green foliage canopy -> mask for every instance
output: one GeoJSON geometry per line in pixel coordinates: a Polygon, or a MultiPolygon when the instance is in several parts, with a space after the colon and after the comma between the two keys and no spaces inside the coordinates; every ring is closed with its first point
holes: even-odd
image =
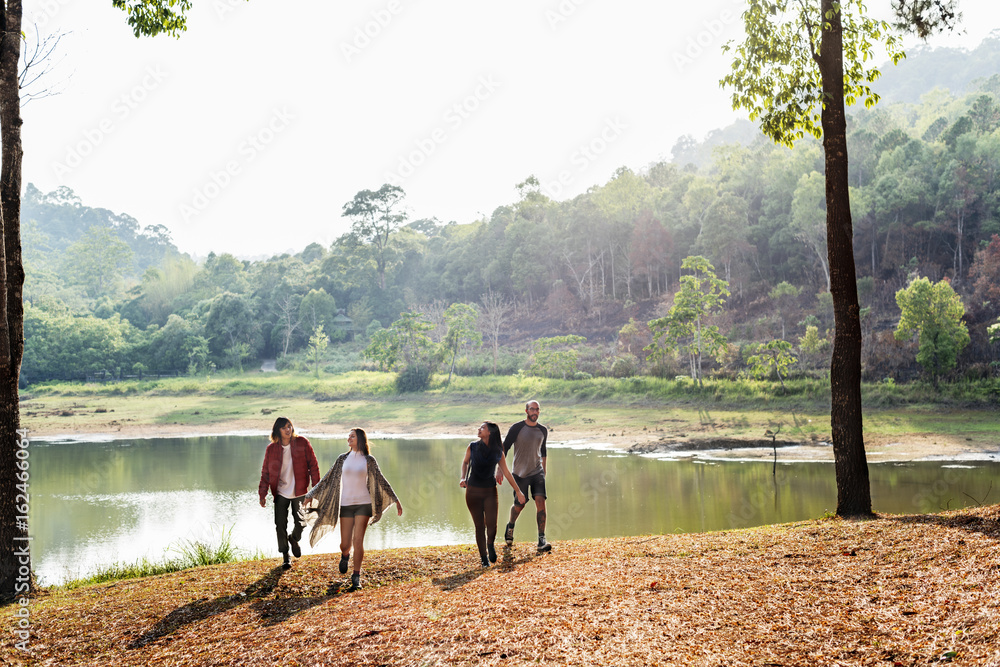
{"type": "Polygon", "coordinates": [[[746,362],[748,367],[747,371],[750,376],[757,378],[765,378],[770,376],[772,371],[776,373],[784,393],[785,390],[784,379],[787,375],[788,368],[797,361],[791,350],[792,346],[790,342],[779,340],[773,340],[768,342],[751,344],[746,351],[747,355],[746,362]]]}
{"type": "Polygon", "coordinates": [[[908,286],[896,292],[896,300],[901,310],[901,317],[894,335],[897,340],[904,340],[916,333],[919,339],[917,361],[936,382],[939,375],[950,370],[955,366],[958,355],[970,341],[968,330],[962,319],[965,313],[964,304],[946,279],[933,284],[927,277],[913,279],[908,286]]]}
{"type": "Polygon", "coordinates": [[[255,308],[250,297],[226,292],[220,295],[212,301],[205,327],[205,336],[208,340],[211,353],[223,366],[239,366],[244,359],[258,351],[261,344],[259,321],[255,318],[255,308]]]}
{"type": "Polygon", "coordinates": [[[573,347],[586,341],[585,337],[577,335],[566,335],[562,336],[537,338],[533,344],[533,356],[531,366],[531,372],[546,377],[560,377],[564,379],[576,372],[579,354],[573,347]]]}
{"type": "Polygon", "coordinates": [[[155,36],[161,33],[176,37],[186,30],[186,14],[191,8],[191,0],[112,0],[113,7],[125,11],[127,15],[127,23],[133,30],[135,37],[146,36],[155,36]]]}
{"type": "Polygon", "coordinates": [[[119,286],[122,276],[131,265],[133,253],[127,244],[116,236],[110,229],[102,227],[90,227],[80,239],[67,248],[64,263],[64,272],[86,286],[86,293],[92,299],[111,293],[119,286]]]}
{"type": "Polygon", "coordinates": [[[680,288],[675,295],[674,303],[666,316],[648,322],[653,339],[645,349],[650,352],[649,359],[655,361],[675,351],[682,351],[688,355],[691,366],[691,377],[701,385],[702,376],[701,363],[703,355],[716,356],[726,348],[727,340],[716,325],[708,325],[705,321],[708,316],[720,310],[730,294],[727,283],[717,277],[711,263],[703,256],[689,256],[682,261],[682,269],[692,272],[680,278],[680,288]]]}
{"type": "Polygon", "coordinates": [[[482,344],[482,335],[477,328],[477,323],[479,316],[478,310],[474,304],[454,303],[445,310],[443,316],[448,329],[442,345],[446,351],[451,353],[451,361],[448,384],[454,371],[455,361],[458,351],[463,344],[472,344],[478,346],[482,344]]]}
{"type": "Polygon", "coordinates": [[[411,366],[431,366],[435,361],[434,356],[435,346],[428,334],[435,326],[420,313],[409,311],[401,314],[400,318],[391,324],[388,329],[380,329],[372,333],[368,344],[363,352],[363,356],[377,363],[382,370],[401,370],[411,366]]]}
{"type": "Polygon", "coordinates": [[[386,183],[376,191],[366,190],[359,191],[352,200],[343,205],[343,216],[352,219],[352,236],[356,242],[366,244],[371,250],[377,267],[380,288],[384,290],[386,286],[385,277],[391,236],[405,221],[407,216],[402,208],[405,193],[401,187],[386,183]]]}
{"type": "MultiPolygon", "coordinates": [[[[822,16],[819,0],[759,0],[748,4],[744,19],[747,35],[746,41],[736,47],[730,42],[723,47],[725,51],[734,50],[732,71],[721,80],[722,85],[733,88],[732,107],[748,110],[750,121],[758,121],[764,134],[779,144],[791,147],[796,140],[808,135],[818,138],[822,135],[820,110],[824,102],[822,81],[818,61],[823,30],[827,28],[830,17],[822,16]]],[[[861,100],[867,108],[874,105],[880,97],[869,86],[879,75],[877,68],[865,65],[875,58],[877,44],[882,46],[894,64],[905,56],[898,37],[887,22],[870,18],[861,0],[846,0],[839,4],[843,29],[845,103],[849,106],[861,100]]]]}
{"type": "Polygon", "coordinates": [[[129,360],[139,340],[139,332],[126,321],[115,315],[108,319],[75,316],[67,312],[54,312],[26,305],[24,312],[24,334],[36,342],[26,349],[22,363],[22,373],[28,381],[38,377],[70,377],[102,371],[116,372],[122,368],[131,367],[129,360]]]}
{"type": "Polygon", "coordinates": [[[315,378],[320,378],[320,364],[330,341],[329,337],[325,333],[322,325],[316,325],[313,329],[308,345],[308,354],[314,365],[315,378]]]}

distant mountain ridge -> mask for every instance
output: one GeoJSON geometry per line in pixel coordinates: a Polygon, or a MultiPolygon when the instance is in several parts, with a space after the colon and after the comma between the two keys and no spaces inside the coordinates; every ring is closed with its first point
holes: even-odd
{"type": "Polygon", "coordinates": [[[973,50],[943,47],[933,48],[922,46],[908,52],[907,57],[896,66],[887,61],[879,68],[882,75],[872,86],[885,102],[919,103],[921,96],[936,88],[948,89],[957,98],[969,91],[972,83],[978,79],[986,79],[1000,72],[1000,29],[996,29],[973,50]]]}

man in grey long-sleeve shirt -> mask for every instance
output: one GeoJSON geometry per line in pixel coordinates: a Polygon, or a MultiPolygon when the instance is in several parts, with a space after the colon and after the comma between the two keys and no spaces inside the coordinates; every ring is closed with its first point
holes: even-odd
{"type": "MultiPolygon", "coordinates": [[[[513,445],[514,455],[511,471],[515,481],[525,497],[532,497],[536,505],[536,515],[538,530],[538,540],[537,551],[542,552],[551,551],[551,544],[547,542],[545,537],[546,515],[546,503],[545,481],[547,454],[546,448],[547,436],[547,428],[538,423],[540,408],[538,401],[530,400],[525,404],[526,419],[511,426],[503,442],[503,448],[505,456],[513,445]]],[[[509,547],[513,544],[515,522],[525,506],[518,504],[515,492],[514,502],[510,510],[510,516],[505,533],[505,541],[509,547]]],[[[502,478],[497,480],[499,484],[502,478]]]]}

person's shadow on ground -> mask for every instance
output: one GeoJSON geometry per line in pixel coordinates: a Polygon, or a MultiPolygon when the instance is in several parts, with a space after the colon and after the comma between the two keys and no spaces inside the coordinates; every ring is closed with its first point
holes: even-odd
{"type": "Polygon", "coordinates": [[[454,590],[474,580],[489,570],[478,566],[477,567],[445,577],[436,577],[431,579],[432,584],[438,587],[445,592],[454,590]]]}
{"type": "Polygon", "coordinates": [[[515,559],[512,547],[504,545],[498,561],[492,566],[488,568],[477,566],[450,576],[432,578],[430,582],[444,591],[452,591],[472,581],[493,569],[503,572],[512,571],[517,563],[526,563],[543,554],[529,554],[519,560],[515,559]]]}
{"type": "Polygon", "coordinates": [[[271,599],[266,599],[276,588],[282,575],[286,571],[280,565],[271,570],[263,577],[238,593],[213,599],[198,599],[174,610],[158,622],[149,630],[129,643],[128,649],[139,649],[175,632],[181,627],[202,621],[248,603],[259,616],[266,626],[283,622],[295,614],[322,603],[340,592],[343,583],[338,582],[331,584],[325,595],[271,599]]]}

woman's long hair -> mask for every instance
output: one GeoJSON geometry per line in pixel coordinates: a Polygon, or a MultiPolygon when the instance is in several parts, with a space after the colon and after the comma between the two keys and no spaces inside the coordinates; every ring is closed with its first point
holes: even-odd
{"type": "Polygon", "coordinates": [[[486,444],[488,449],[493,450],[499,450],[502,446],[500,430],[496,423],[487,421],[485,422],[489,435],[489,440],[486,444]]]}
{"type": "MultiPolygon", "coordinates": [[[[281,435],[280,431],[286,424],[291,424],[290,420],[284,417],[278,417],[273,425],[270,438],[273,443],[281,443],[281,435]]],[[[297,437],[297,433],[295,432],[294,425],[292,425],[292,434],[291,439],[293,440],[297,437]]]]}
{"type": "Polygon", "coordinates": [[[358,450],[366,456],[370,456],[370,451],[366,433],[362,428],[354,428],[351,430],[355,433],[358,450]]]}

